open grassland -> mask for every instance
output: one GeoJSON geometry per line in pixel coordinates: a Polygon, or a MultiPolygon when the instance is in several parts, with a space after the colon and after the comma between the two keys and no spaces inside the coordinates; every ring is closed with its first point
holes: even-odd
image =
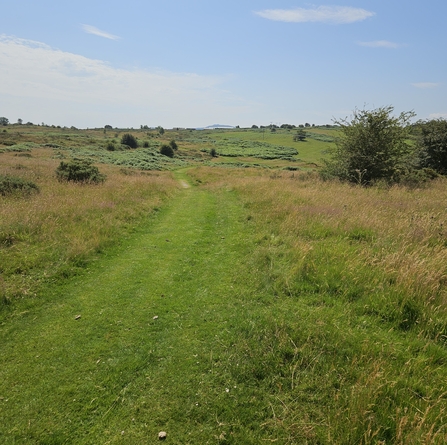
{"type": "Polygon", "coordinates": [[[253,253],[254,263],[267,271],[261,287],[269,287],[277,300],[269,305],[268,312],[271,317],[255,335],[253,330],[244,340],[248,343],[245,353],[267,364],[270,359],[290,374],[278,384],[281,402],[272,420],[298,434],[294,439],[303,443],[444,443],[447,438],[445,429],[447,337],[447,274],[447,233],[445,229],[447,189],[444,179],[423,190],[395,188],[385,190],[360,188],[336,183],[323,183],[315,176],[295,173],[263,174],[259,170],[224,172],[216,179],[217,172],[199,168],[190,174],[211,190],[230,188],[238,192],[258,233],[257,246],[253,253]],[[267,355],[261,359],[258,350],[267,355]]]}
{"type": "Polygon", "coordinates": [[[34,182],[40,189],[40,193],[29,197],[13,196],[0,197],[0,295],[4,304],[16,298],[34,295],[39,282],[71,275],[84,266],[94,253],[101,252],[106,246],[119,240],[130,233],[139,222],[145,219],[179,188],[168,172],[157,172],[145,173],[133,170],[102,166],[101,170],[108,176],[104,184],[93,186],[71,183],[58,182],[54,171],[60,162],[52,159],[53,148],[40,148],[27,152],[28,157],[19,157],[14,153],[1,153],[0,174],[16,176],[34,182]]]}
{"type": "Polygon", "coordinates": [[[316,167],[321,164],[322,159],[326,156],[329,149],[333,144],[338,131],[331,129],[309,128],[305,130],[308,137],[303,142],[296,142],[293,138],[298,130],[277,130],[273,133],[268,129],[213,130],[194,132],[187,140],[194,142],[200,146],[204,145],[208,151],[213,147],[223,159],[216,162],[228,162],[227,156],[233,157],[237,156],[241,157],[254,156],[260,165],[277,167],[287,165],[283,163],[279,166],[277,162],[260,162],[260,160],[273,159],[294,161],[293,165],[302,168],[316,167]]]}
{"type": "Polygon", "coordinates": [[[274,133],[268,129],[200,130],[187,129],[179,130],[166,130],[162,136],[157,130],[102,129],[80,130],[72,128],[58,128],[31,126],[11,126],[6,130],[0,132],[0,154],[6,152],[27,152],[34,148],[54,148],[54,158],[63,160],[74,157],[88,159],[96,163],[109,164],[144,170],[159,170],[174,169],[193,164],[204,164],[235,167],[254,166],[268,168],[312,169],[321,165],[322,160],[333,145],[338,130],[314,127],[306,129],[307,140],[299,142],[294,141],[295,130],[277,129],[274,133]],[[175,139],[180,147],[173,159],[159,154],[160,147],[175,139]],[[127,149],[119,143],[124,133],[130,133],[138,140],[138,149],[127,149]],[[214,158],[209,155],[212,149],[216,150],[218,157],[214,158]],[[107,149],[110,144],[115,145],[113,150],[107,149]]]}
{"type": "MultiPolygon", "coordinates": [[[[191,167],[173,172],[144,171],[97,163],[108,179],[100,185],[59,183],[55,176],[59,153],[82,153],[84,142],[63,151],[60,139],[49,142],[48,129],[36,129],[20,142],[9,130],[0,146],[0,172],[37,183],[41,192],[25,196],[0,196],[0,407],[0,442],[7,444],[148,444],[158,442],[158,431],[168,431],[167,442],[178,444],[256,444],[260,443],[350,445],[447,444],[447,275],[446,180],[441,178],[422,188],[364,188],[333,182],[321,182],[317,173],[281,170],[297,161],[229,156],[226,161],[246,168],[218,168],[223,156],[211,160],[203,151],[211,134],[201,133],[203,141],[192,141],[195,131],[183,130],[174,134],[182,157],[191,167]]],[[[80,135],[97,141],[117,136],[93,129],[80,135]]],[[[286,146],[285,135],[271,135],[270,145],[286,146]]],[[[210,132],[217,140],[232,141],[229,131],[210,132]]],[[[153,133],[151,144],[171,140],[173,133],[161,137],[153,133]]],[[[241,131],[233,136],[242,139],[256,131],[241,131]]],[[[292,149],[302,143],[287,142],[292,149]]]]}

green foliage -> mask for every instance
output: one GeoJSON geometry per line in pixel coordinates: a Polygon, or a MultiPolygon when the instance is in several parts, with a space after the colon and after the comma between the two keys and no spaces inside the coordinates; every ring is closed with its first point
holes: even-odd
{"type": "Polygon", "coordinates": [[[138,144],[136,138],[131,134],[127,133],[123,135],[121,139],[121,143],[122,145],[126,145],[131,148],[137,148],[138,146],[138,144]]]}
{"type": "Polygon", "coordinates": [[[5,175],[0,175],[0,195],[4,196],[11,195],[15,194],[28,195],[39,192],[39,187],[31,181],[24,180],[23,178],[13,176],[5,175]]]}
{"type": "Polygon", "coordinates": [[[106,146],[106,149],[109,151],[114,151],[116,149],[115,144],[111,141],[109,141],[106,146]]]}
{"type": "Polygon", "coordinates": [[[174,151],[178,150],[178,146],[175,140],[171,140],[169,144],[174,151]]]}
{"type": "Polygon", "coordinates": [[[174,157],[174,151],[171,145],[170,145],[165,144],[160,147],[160,154],[172,158],[174,157]]]}
{"type": "Polygon", "coordinates": [[[414,116],[414,112],[403,112],[397,117],[392,116],[394,108],[389,106],[371,110],[355,110],[351,122],[346,119],[336,122],[340,127],[341,135],[337,141],[336,146],[331,153],[331,159],[326,162],[325,172],[340,179],[365,185],[369,185],[380,180],[390,183],[394,182],[401,172],[411,166],[413,149],[408,142],[408,122],[414,116]]]}
{"type": "Polygon", "coordinates": [[[229,138],[219,141],[215,141],[214,144],[218,152],[221,156],[238,157],[238,156],[249,157],[254,157],[262,159],[285,159],[289,160],[299,153],[295,148],[279,145],[270,144],[266,142],[254,141],[248,141],[237,138],[229,138]]]}
{"type": "Polygon", "coordinates": [[[160,135],[163,135],[165,132],[164,128],[160,126],[159,125],[156,129],[160,135]]]}
{"type": "Polygon", "coordinates": [[[300,141],[301,142],[305,140],[307,136],[305,131],[301,129],[300,130],[299,129],[295,135],[294,134],[293,140],[296,142],[300,141]]]}
{"type": "Polygon", "coordinates": [[[91,161],[85,160],[76,159],[69,162],[62,161],[59,166],[56,170],[56,175],[59,181],[69,181],[87,183],[102,183],[106,179],[105,175],[100,173],[98,168],[96,166],[92,165],[91,161]]]}
{"type": "Polygon", "coordinates": [[[447,174],[447,121],[443,119],[439,119],[426,122],[421,125],[421,135],[418,144],[420,151],[421,164],[423,167],[430,168],[443,175],[447,174]]]}
{"type": "Polygon", "coordinates": [[[9,120],[5,117],[0,117],[0,125],[5,126],[9,124],[9,120]]]}
{"type": "Polygon", "coordinates": [[[210,155],[213,157],[217,157],[217,155],[218,157],[217,152],[215,148],[211,148],[210,153],[210,155]]]}

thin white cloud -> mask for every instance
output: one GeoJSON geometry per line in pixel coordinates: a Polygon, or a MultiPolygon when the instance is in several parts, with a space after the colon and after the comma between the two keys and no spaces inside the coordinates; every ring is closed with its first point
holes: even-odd
{"type": "Polygon", "coordinates": [[[429,115],[430,120],[431,119],[447,119],[447,113],[433,113],[429,115]]]}
{"type": "Polygon", "coordinates": [[[121,38],[118,36],[116,36],[107,32],[100,30],[93,26],[84,24],[83,23],[82,28],[86,33],[91,34],[105,38],[112,40],[118,40],[121,38]]]}
{"type": "Polygon", "coordinates": [[[83,56],[58,50],[41,43],[0,35],[0,102],[8,100],[10,104],[32,104],[33,108],[22,105],[31,114],[39,116],[30,118],[41,121],[67,122],[71,125],[84,126],[104,125],[109,120],[118,125],[155,124],[192,126],[216,120],[216,122],[230,116],[236,117],[253,111],[255,105],[243,100],[224,90],[222,84],[230,79],[225,77],[207,76],[191,73],[177,73],[156,69],[152,70],[134,69],[118,69],[101,60],[90,59],[83,56]]]}
{"type": "Polygon", "coordinates": [[[302,23],[307,22],[318,22],[336,24],[348,24],[364,20],[375,15],[375,13],[364,9],[358,8],[339,6],[320,6],[312,9],[298,8],[285,10],[281,9],[265,10],[254,12],[258,15],[264,18],[275,21],[302,23]]]}
{"type": "Polygon", "coordinates": [[[412,87],[413,86],[420,89],[430,89],[438,87],[440,85],[439,83],[427,82],[421,82],[417,83],[412,83],[412,87]]]}
{"type": "Polygon", "coordinates": [[[376,41],[364,42],[359,42],[357,43],[361,46],[377,48],[381,48],[396,49],[402,46],[402,45],[397,43],[385,40],[380,40],[376,41]]]}

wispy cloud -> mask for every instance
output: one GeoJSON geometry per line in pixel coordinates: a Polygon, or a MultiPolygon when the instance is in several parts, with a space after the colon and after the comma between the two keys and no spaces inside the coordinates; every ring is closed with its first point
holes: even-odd
{"type": "Polygon", "coordinates": [[[438,87],[440,85],[439,83],[429,82],[421,82],[417,83],[412,83],[411,85],[417,88],[422,89],[430,89],[438,87]]]}
{"type": "MultiPolygon", "coordinates": [[[[117,125],[154,124],[194,126],[201,122],[220,121],[229,116],[237,117],[253,111],[255,105],[240,98],[225,90],[222,85],[229,79],[222,76],[208,76],[191,73],[179,73],[156,69],[147,70],[139,69],[118,69],[104,61],[87,58],[83,56],[55,49],[40,43],[8,36],[0,35],[0,64],[1,68],[0,101],[9,100],[10,104],[26,104],[28,115],[38,115],[38,120],[67,122],[71,125],[88,126],[98,125],[98,121],[104,125],[108,119],[117,125]]],[[[19,105],[10,105],[11,109],[15,109],[19,105]]]]}
{"type": "Polygon", "coordinates": [[[397,43],[385,40],[377,40],[379,41],[362,42],[358,42],[358,45],[375,48],[381,48],[396,49],[402,46],[402,45],[397,43]]]}
{"type": "Polygon", "coordinates": [[[105,38],[112,40],[118,40],[121,38],[118,36],[116,36],[107,32],[100,30],[93,26],[84,24],[83,23],[82,28],[86,33],[91,34],[105,38]]]}
{"type": "Polygon", "coordinates": [[[318,22],[336,24],[347,24],[365,20],[366,19],[375,15],[375,13],[364,9],[358,8],[339,6],[320,6],[312,9],[298,8],[285,10],[283,9],[265,10],[254,12],[258,15],[269,20],[300,23],[307,22],[318,22]]]}

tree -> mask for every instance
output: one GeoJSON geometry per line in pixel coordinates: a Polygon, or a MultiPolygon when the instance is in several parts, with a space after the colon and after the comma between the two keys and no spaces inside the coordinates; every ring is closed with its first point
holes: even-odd
{"type": "Polygon", "coordinates": [[[169,144],[174,151],[178,150],[178,146],[176,142],[174,141],[176,140],[171,140],[169,144]]]}
{"type": "Polygon", "coordinates": [[[163,127],[159,126],[156,128],[159,134],[162,135],[163,135],[165,131],[163,127]]]}
{"type": "Polygon", "coordinates": [[[121,139],[121,144],[126,145],[131,148],[137,148],[138,146],[137,140],[136,139],[132,134],[128,133],[127,133],[123,135],[121,139]]]}
{"type": "Polygon", "coordinates": [[[409,120],[416,115],[412,112],[402,112],[397,118],[392,115],[394,109],[391,105],[373,110],[355,110],[351,120],[345,119],[333,122],[340,127],[341,135],[336,142],[336,148],[332,150],[331,157],[326,163],[324,171],[325,173],[347,181],[359,183],[363,185],[369,185],[378,180],[384,180],[390,183],[397,181],[402,172],[411,167],[411,156],[414,151],[408,142],[409,120]]]}
{"type": "Polygon", "coordinates": [[[0,125],[5,126],[7,126],[9,124],[9,120],[5,117],[0,117],[0,125]]]}
{"type": "Polygon", "coordinates": [[[173,158],[174,156],[174,151],[172,147],[169,145],[166,144],[162,145],[160,149],[160,153],[165,156],[173,158]]]}
{"type": "Polygon", "coordinates": [[[18,125],[22,125],[23,123],[23,121],[20,117],[17,121],[18,125]]]}
{"type": "Polygon", "coordinates": [[[294,135],[293,140],[296,142],[300,141],[301,142],[305,140],[306,138],[306,134],[304,130],[301,129],[297,131],[296,135],[294,135]]]}
{"type": "Polygon", "coordinates": [[[430,168],[443,175],[447,175],[447,121],[443,119],[437,119],[421,123],[421,135],[418,142],[421,168],[430,168]]]}

